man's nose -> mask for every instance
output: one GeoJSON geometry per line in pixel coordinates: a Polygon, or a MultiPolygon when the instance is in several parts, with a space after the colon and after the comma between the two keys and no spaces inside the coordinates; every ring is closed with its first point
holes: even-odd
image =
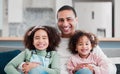
{"type": "Polygon", "coordinates": [[[67,20],[64,20],[63,25],[65,26],[69,25],[67,20]]]}

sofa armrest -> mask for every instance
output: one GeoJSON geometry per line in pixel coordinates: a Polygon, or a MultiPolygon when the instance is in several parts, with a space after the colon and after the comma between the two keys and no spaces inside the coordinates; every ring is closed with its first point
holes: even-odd
{"type": "Polygon", "coordinates": [[[115,74],[120,74],[120,57],[111,57],[110,60],[111,60],[113,64],[115,64],[117,69],[117,73],[115,74]]]}
{"type": "Polygon", "coordinates": [[[4,69],[4,68],[9,61],[11,60],[22,51],[19,50],[14,50],[10,51],[0,52],[0,74],[5,74],[4,69]]]}
{"type": "Polygon", "coordinates": [[[115,74],[120,74],[120,64],[115,64],[117,69],[117,73],[115,74]]]}

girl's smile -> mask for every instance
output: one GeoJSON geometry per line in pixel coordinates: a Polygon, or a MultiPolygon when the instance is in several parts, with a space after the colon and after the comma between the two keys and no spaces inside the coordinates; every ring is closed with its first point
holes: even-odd
{"type": "Polygon", "coordinates": [[[41,29],[37,31],[36,30],[34,37],[33,43],[36,49],[37,47],[38,50],[42,50],[47,49],[47,48],[49,44],[49,39],[46,31],[45,31],[41,29]]]}

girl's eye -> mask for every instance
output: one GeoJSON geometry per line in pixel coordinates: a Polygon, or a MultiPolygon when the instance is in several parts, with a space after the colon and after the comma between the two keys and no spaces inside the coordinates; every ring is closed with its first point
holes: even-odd
{"type": "Polygon", "coordinates": [[[80,46],[83,44],[78,44],[80,46]]]}
{"type": "Polygon", "coordinates": [[[39,39],[41,39],[37,37],[33,38],[37,40],[39,39]]]}
{"type": "Polygon", "coordinates": [[[43,39],[47,39],[45,36],[43,39]]]}
{"type": "Polygon", "coordinates": [[[86,43],[86,45],[89,45],[89,43],[86,43]]]}

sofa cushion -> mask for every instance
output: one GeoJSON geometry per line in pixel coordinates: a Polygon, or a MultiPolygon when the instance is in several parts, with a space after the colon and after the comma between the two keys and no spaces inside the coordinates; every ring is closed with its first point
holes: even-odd
{"type": "Polygon", "coordinates": [[[5,65],[12,59],[22,51],[18,50],[11,50],[13,51],[0,52],[0,74],[5,74],[4,69],[5,65]]]}
{"type": "Polygon", "coordinates": [[[120,64],[115,64],[117,68],[117,74],[120,74],[120,64]]]}

